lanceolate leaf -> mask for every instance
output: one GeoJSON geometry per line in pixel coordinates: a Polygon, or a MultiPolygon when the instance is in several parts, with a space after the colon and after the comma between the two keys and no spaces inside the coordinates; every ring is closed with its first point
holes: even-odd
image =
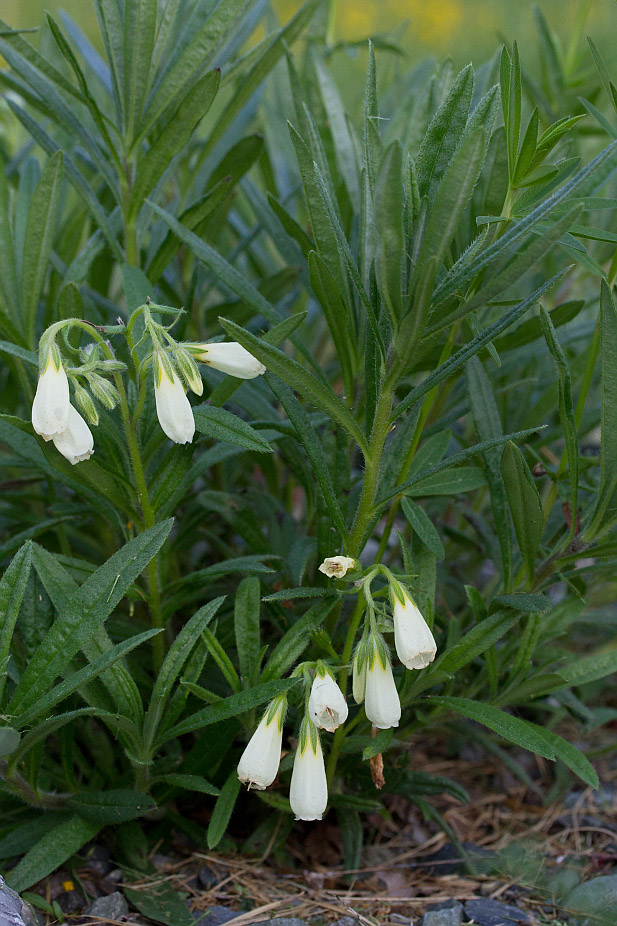
{"type": "Polygon", "coordinates": [[[529,584],[533,581],[536,556],[544,528],[544,518],[541,500],[532,475],[521,452],[514,443],[509,442],[504,449],[501,462],[501,470],[519,547],[522,555],[529,584]]]}
{"type": "Polygon", "coordinates": [[[95,837],[103,824],[89,822],[76,815],[63,822],[45,834],[25,855],[7,877],[7,882],[15,891],[22,892],[58,868],[84,845],[95,837]]]}
{"type": "Polygon", "coordinates": [[[1,702],[6,679],[6,668],[13,632],[19,613],[30,571],[32,558],[32,544],[29,542],[24,544],[15,556],[0,581],[0,702],[1,702]]]}
{"type": "Polygon", "coordinates": [[[168,740],[249,711],[260,704],[272,699],[275,695],[288,690],[298,683],[297,679],[270,681],[257,685],[250,689],[230,696],[191,715],[184,720],[164,732],[164,741],[168,740]]]}
{"type": "Polygon", "coordinates": [[[310,421],[308,416],[288,386],[270,373],[266,373],[265,378],[270,387],[281,403],[294,427],[309,459],[313,472],[318,483],[335,524],[344,537],[348,533],[338,503],[326,457],[321,442],[310,421]]]}
{"type": "Polygon", "coordinates": [[[592,524],[595,533],[614,522],[614,510],[617,503],[617,312],[611,290],[606,282],[602,280],[600,309],[601,317],[602,402],[601,411],[601,468],[600,487],[592,524]]]}
{"type": "Polygon", "coordinates": [[[274,373],[290,386],[338,422],[355,438],[362,449],[366,450],[366,440],[359,426],[348,410],[329,388],[307,369],[278,349],[266,343],[227,319],[220,319],[222,326],[229,335],[243,346],[266,366],[268,370],[274,373]]]}
{"type": "Polygon", "coordinates": [[[23,325],[31,347],[35,347],[35,326],[39,300],[48,265],[56,224],[62,178],[63,157],[61,152],[57,152],[46,165],[32,200],[28,221],[24,246],[22,280],[22,301],[23,325]]]}
{"type": "MultiPolygon", "coordinates": [[[[87,579],[79,589],[68,574],[49,553],[35,545],[36,567],[58,611],[58,616],[30,662],[12,696],[9,707],[11,713],[21,712],[34,705],[63,671],[80,649],[91,651],[93,659],[101,655],[98,645],[93,636],[165,540],[173,522],[167,521],[143,533],[124,547],[87,579]]],[[[131,712],[142,708],[135,684],[127,672],[118,667],[107,670],[107,677],[114,680],[114,692],[131,712]]]]}
{"type": "Polygon", "coordinates": [[[246,422],[224,409],[207,405],[195,407],[194,413],[196,428],[199,432],[220,441],[224,441],[241,446],[247,449],[261,453],[271,453],[273,448],[257,431],[246,422]]]}
{"type": "Polygon", "coordinates": [[[591,787],[598,787],[598,778],[596,772],[583,754],[556,734],[528,721],[517,718],[490,705],[463,698],[439,696],[430,698],[430,703],[437,703],[486,726],[510,741],[549,759],[559,758],[591,787]]]}

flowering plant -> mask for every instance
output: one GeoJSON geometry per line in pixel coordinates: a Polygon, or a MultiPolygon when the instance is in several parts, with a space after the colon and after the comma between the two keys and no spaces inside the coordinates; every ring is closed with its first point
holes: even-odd
{"type": "Polygon", "coordinates": [[[187,4],[97,0],[105,61],[68,18],[66,30],[48,16],[50,59],[1,21],[0,53],[9,66],[0,73],[17,126],[0,180],[0,305],[3,576],[0,582],[0,835],[28,848],[32,823],[45,811],[41,840],[11,871],[12,886],[28,888],[105,829],[126,867],[147,866],[147,833],[165,839],[176,826],[212,848],[220,843],[238,805],[254,825],[249,851],[277,847],[296,822],[334,814],[345,827],[346,868],[358,867],[364,811],[381,810],[384,794],[403,794],[432,822],[447,827],[429,799],[438,787],[465,801],[462,785],[415,770],[409,741],[444,733],[499,750],[508,741],[558,763],[560,782],[572,773],[593,787],[598,778],[590,760],[554,725],[604,723],[609,717],[593,684],[617,668],[600,621],[580,656],[578,620],[611,596],[617,523],[617,338],[615,234],[589,213],[612,216],[617,149],[615,119],[599,109],[601,85],[612,87],[596,47],[597,80],[577,33],[563,59],[551,44],[549,74],[561,69],[558,84],[538,87],[513,44],[485,65],[453,74],[451,64],[399,73],[378,92],[377,65],[393,49],[368,50],[363,113],[349,117],[330,68],[333,47],[310,0],[274,35],[239,55],[263,8],[250,0],[187,4]],[[212,811],[207,828],[191,817],[196,792],[212,811]],[[296,58],[290,49],[302,38],[310,53],[296,58]],[[259,101],[257,89],[279,62],[259,101]]]}

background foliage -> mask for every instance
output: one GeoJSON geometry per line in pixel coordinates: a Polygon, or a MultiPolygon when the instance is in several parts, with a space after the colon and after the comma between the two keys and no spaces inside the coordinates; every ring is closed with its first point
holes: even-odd
{"type": "MultiPolygon", "coordinates": [[[[438,817],[429,799],[437,788],[465,801],[461,784],[415,773],[405,746],[425,728],[502,751],[504,739],[557,761],[555,789],[567,788],[572,773],[593,787],[598,781],[591,762],[562,734],[614,721],[600,681],[617,669],[612,630],[615,556],[616,317],[612,294],[617,268],[614,230],[617,100],[609,63],[579,29],[562,51],[542,16],[531,50],[510,43],[484,63],[457,71],[450,61],[390,69],[391,50],[370,47],[361,116],[348,119],[336,84],[322,4],[312,0],[255,44],[263,3],[180,3],[156,41],[156,2],[125,0],[123,24],[116,0],[99,0],[102,57],[69,20],[48,19],[40,37],[44,55],[3,25],[0,50],[9,67],[0,76],[6,91],[0,207],[2,402],[0,421],[4,576],[0,587],[2,691],[2,859],[24,855],[9,877],[19,890],[43,877],[103,830],[127,866],[147,868],[147,847],[176,825],[210,848],[221,843],[237,799],[250,822],[247,850],[281,846],[294,823],[285,793],[293,756],[282,760],[279,788],[253,796],[240,794],[235,765],[263,705],[279,691],[289,690],[291,737],[302,715],[300,684],[288,675],[300,659],[327,659],[344,687],[365,602],[360,588],[322,578],[317,564],[337,552],[390,566],[411,588],[438,641],[439,658],[423,673],[395,670],[404,711],[400,728],[374,737],[361,707],[335,735],[328,756],[331,807],[342,826],[349,868],[362,846],[362,812],[381,808],[366,761],[385,751],[387,791],[411,796],[428,819],[438,817]],[[93,458],[72,468],[29,424],[40,334],[52,323],[77,317],[95,324],[128,370],[114,373],[122,407],[100,413],[93,458]],[[133,341],[125,322],[149,297],[160,322],[171,319],[157,304],[184,309],[171,331],[178,340],[213,340],[226,332],[266,365],[265,377],[245,383],[206,369],[204,398],[195,410],[198,440],[171,447],[158,427],[139,327],[133,341]],[[212,810],[207,831],[190,816],[196,793],[212,810]]],[[[91,338],[80,325],[66,338],[63,349],[76,356],[91,338]]],[[[523,781],[527,772],[504,754],[523,781]]]]}

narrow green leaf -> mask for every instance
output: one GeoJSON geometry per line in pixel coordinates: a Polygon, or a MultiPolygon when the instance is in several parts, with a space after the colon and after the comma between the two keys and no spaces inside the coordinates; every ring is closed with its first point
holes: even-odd
{"type": "Polygon", "coordinates": [[[6,878],[8,885],[18,892],[25,890],[57,869],[86,843],[95,837],[102,826],[82,819],[78,816],[72,816],[45,834],[26,854],[6,878]]]}
{"type": "Polygon", "coordinates": [[[142,816],[147,812],[153,811],[157,807],[155,802],[149,795],[126,789],[114,789],[107,791],[91,791],[79,792],[71,797],[68,802],[68,806],[81,818],[93,824],[100,826],[117,825],[142,816]]]}
{"type": "Polygon", "coordinates": [[[36,341],[35,330],[39,301],[48,267],[54,234],[55,234],[63,167],[63,155],[59,151],[48,162],[42,174],[31,202],[24,246],[22,266],[22,308],[24,329],[28,336],[29,343],[33,348],[36,341]]]}
{"type": "Polygon", "coordinates": [[[350,394],[353,390],[354,351],[346,321],[346,311],[342,296],[340,292],[335,279],[321,256],[315,250],[309,250],[308,261],[311,287],[323,311],[336,351],[342,371],[346,394],[350,394]]]}
{"type": "Polygon", "coordinates": [[[488,326],[470,342],[459,350],[432,373],[428,375],[420,385],[411,390],[406,397],[393,411],[392,416],[394,420],[452,374],[463,366],[475,355],[515,322],[549,290],[568,270],[564,270],[554,276],[543,284],[528,297],[505,313],[500,319],[488,326]]]}
{"type": "Polygon", "coordinates": [[[218,796],[221,791],[201,776],[189,774],[172,773],[168,774],[161,778],[161,782],[167,785],[205,794],[212,796],[218,796]]]}
{"type": "Polygon", "coordinates": [[[271,699],[276,695],[288,690],[299,682],[296,678],[272,681],[257,685],[246,691],[240,692],[198,711],[172,727],[164,731],[162,742],[174,738],[246,712],[271,699]]]}
{"type": "Polygon", "coordinates": [[[355,438],[364,453],[367,449],[366,439],[359,426],[346,407],[325,384],[306,368],[290,358],[282,351],[266,343],[228,319],[220,318],[220,322],[227,334],[247,349],[272,372],[340,424],[355,438]]]}
{"type": "Polygon", "coordinates": [[[244,681],[252,681],[257,672],[260,647],[260,583],[257,577],[246,577],[241,582],[236,591],[234,606],[234,628],[240,673],[244,681]]]}
{"type": "Polygon", "coordinates": [[[296,431],[309,460],[314,475],[320,488],[329,511],[335,524],[343,536],[347,537],[347,529],[338,502],[326,456],[321,442],[310,421],[309,417],[287,385],[271,373],[266,373],[264,378],[282,405],[296,431]]]}
{"type": "Polygon", "coordinates": [[[446,495],[452,495],[472,491],[486,485],[485,472],[479,467],[463,467],[452,467],[417,480],[412,486],[404,490],[406,494],[412,497],[424,497],[446,495]]]}
{"type": "Polygon", "coordinates": [[[157,0],[124,0],[123,84],[124,94],[125,129],[128,140],[132,139],[136,126],[139,122],[149,83],[149,74],[155,39],[157,12],[157,0]]]}
{"type": "Polygon", "coordinates": [[[4,691],[6,676],[6,669],[13,633],[23,598],[30,571],[32,560],[32,543],[26,542],[16,554],[0,580],[0,702],[4,691]]]}
{"type": "Polygon", "coordinates": [[[154,628],[136,635],[124,642],[114,645],[101,656],[93,660],[92,664],[85,667],[68,676],[64,681],[54,686],[50,691],[43,695],[28,709],[18,714],[18,721],[21,726],[31,723],[35,718],[47,713],[57,704],[79,689],[86,686],[89,682],[141,644],[162,631],[154,628]]]}
{"type": "Polygon", "coordinates": [[[617,313],[611,289],[603,279],[601,286],[600,307],[601,336],[602,394],[601,409],[601,458],[600,485],[591,527],[596,533],[601,529],[606,529],[615,519],[614,511],[617,504],[617,313]]]}
{"type": "Polygon", "coordinates": [[[556,336],[555,330],[549,315],[545,308],[540,304],[540,317],[547,344],[557,366],[559,381],[559,416],[564,435],[570,479],[571,521],[571,537],[576,532],[578,502],[578,437],[574,414],[570,371],[562,348],[556,336]]]}
{"type": "MultiPolygon", "coordinates": [[[[500,470],[500,451],[496,448],[486,452],[483,456],[484,471],[489,488],[494,524],[500,547],[504,587],[509,589],[512,576],[512,555],[511,530],[505,488],[500,470]]],[[[490,440],[503,435],[501,420],[489,378],[479,358],[475,356],[466,364],[466,375],[469,398],[474,423],[478,437],[482,440],[490,440]]]]}
{"type": "Polygon", "coordinates": [[[193,650],[200,639],[204,630],[214,617],[225,597],[219,597],[200,608],[189,620],[173,642],[158,674],[151,694],[147,711],[144,719],[143,734],[144,743],[150,745],[153,741],[173,686],[193,650]]]}
{"type": "Polygon", "coordinates": [[[406,248],[403,221],[403,201],[402,150],[399,142],[395,141],[386,150],[376,180],[374,194],[374,215],[376,243],[375,267],[377,283],[382,300],[389,312],[394,326],[403,313],[403,275],[405,271],[406,248]]]}
{"type": "Polygon", "coordinates": [[[375,338],[380,347],[381,353],[385,357],[385,347],[374,307],[366,291],[348,242],[341,225],[325,182],[318,165],[315,161],[313,166],[316,183],[324,204],[326,216],[331,226],[340,259],[348,274],[366,312],[367,317],[375,338]]]}
{"type": "Polygon", "coordinates": [[[581,752],[554,733],[540,726],[513,716],[491,705],[457,697],[436,696],[430,698],[430,704],[437,703],[487,727],[506,739],[547,759],[559,758],[591,787],[598,787],[598,779],[594,769],[581,752]]]}
{"type": "Polygon", "coordinates": [[[235,293],[249,305],[271,322],[275,323],[281,320],[275,309],[259,292],[251,283],[208,244],[178,222],[169,212],[150,202],[150,206],[159,215],[172,231],[218,279],[225,287],[235,293]]]}
{"type": "Polygon", "coordinates": [[[279,677],[287,671],[307,646],[314,631],[318,629],[338,601],[340,596],[334,594],[329,594],[313,605],[302,617],[297,620],[283,636],[274,649],[262,673],[261,680],[265,682],[279,677]]]}
{"type": "Polygon", "coordinates": [[[437,303],[451,295],[485,268],[492,264],[497,255],[505,253],[512,244],[528,232],[531,228],[574,193],[581,186],[585,192],[580,195],[587,195],[587,183],[593,175],[602,165],[610,167],[617,152],[617,140],[610,144],[588,164],[576,172],[574,176],[553,193],[545,198],[530,212],[523,218],[511,225],[503,235],[470,262],[454,268],[437,287],[434,296],[434,302],[437,303]]]}
{"type": "Polygon", "coordinates": [[[428,549],[441,559],[445,558],[445,553],[442,541],[432,522],[424,510],[409,498],[404,497],[401,502],[401,506],[404,514],[415,532],[428,549]]]}
{"type": "Polygon", "coordinates": [[[544,528],[544,515],[539,493],[522,453],[515,444],[510,441],[504,449],[501,461],[501,471],[517,539],[522,556],[529,584],[533,581],[535,569],[535,560],[544,528]]]}
{"type": "Polygon", "coordinates": [[[147,890],[130,888],[123,888],[123,892],[131,904],[142,914],[150,920],[168,926],[193,926],[195,920],[193,915],[189,910],[183,897],[167,883],[151,885],[147,890]]]}
{"type": "Polygon", "coordinates": [[[222,408],[203,405],[194,408],[194,413],[196,428],[199,432],[215,439],[238,445],[247,449],[261,453],[273,453],[273,447],[252,427],[248,423],[222,408]]]}
{"type": "Polygon", "coordinates": [[[165,126],[144,156],[137,162],[135,183],[131,195],[130,210],[133,215],[138,214],[145,200],[152,192],[175,156],[187,146],[195,130],[210,108],[218,91],[220,80],[220,69],[215,69],[204,76],[187,96],[172,118],[165,126]]]}
{"type": "MultiPolygon", "coordinates": [[[[173,523],[170,519],[146,531],[128,543],[86,580],[78,591],[68,573],[45,551],[35,545],[35,565],[58,612],[58,616],[31,660],[15,690],[7,710],[14,714],[25,711],[41,697],[80,649],[88,650],[94,633],[115,608],[127,590],[165,541],[173,523]]],[[[117,683],[126,686],[132,679],[123,672],[117,683]]],[[[119,665],[107,671],[117,677],[119,665]]]]}
{"type": "Polygon", "coordinates": [[[421,195],[428,192],[432,184],[439,182],[443,176],[457,146],[467,121],[473,91],[474,81],[473,67],[469,64],[461,70],[446,97],[432,119],[416,156],[416,170],[421,195]]]}
{"type": "Polygon", "coordinates": [[[222,839],[231,817],[241,786],[235,767],[227,779],[215,804],[208,828],[207,839],[209,848],[214,849],[222,839]]]}
{"type": "Polygon", "coordinates": [[[139,129],[139,134],[135,141],[135,146],[149,133],[154,125],[164,116],[174,112],[195,84],[212,65],[217,53],[250,6],[253,0],[222,0],[208,18],[201,28],[191,39],[179,58],[172,62],[152,88],[139,129]]]}

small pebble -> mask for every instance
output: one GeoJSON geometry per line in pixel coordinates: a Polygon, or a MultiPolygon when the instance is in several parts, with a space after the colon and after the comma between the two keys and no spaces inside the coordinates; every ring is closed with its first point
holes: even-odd
{"type": "Polygon", "coordinates": [[[114,920],[119,920],[121,916],[126,916],[129,911],[129,906],[125,897],[118,891],[106,896],[95,899],[87,911],[89,916],[103,919],[114,920]]]}
{"type": "Polygon", "coordinates": [[[504,904],[488,898],[475,898],[465,903],[465,915],[478,926],[519,926],[519,924],[531,924],[531,918],[527,913],[514,906],[504,904]]]}

